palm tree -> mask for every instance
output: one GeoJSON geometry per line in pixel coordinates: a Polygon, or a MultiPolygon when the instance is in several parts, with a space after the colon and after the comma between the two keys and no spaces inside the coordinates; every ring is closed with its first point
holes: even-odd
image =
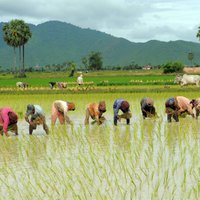
{"type": "Polygon", "coordinates": [[[193,66],[194,53],[190,52],[188,54],[188,59],[191,63],[191,66],[193,66]]]}
{"type": "Polygon", "coordinates": [[[11,23],[5,23],[3,27],[3,31],[4,35],[3,36],[4,40],[9,46],[13,47],[14,51],[14,56],[13,60],[14,66],[13,73],[17,73],[16,66],[16,49],[19,45],[19,40],[18,36],[19,34],[17,30],[16,23],[15,25],[14,21],[9,22],[11,23]]]}
{"type": "Polygon", "coordinates": [[[200,27],[199,25],[198,30],[196,37],[200,39],[200,27]]]}
{"type": "MultiPolygon", "coordinates": [[[[16,20],[12,20],[8,23],[7,23],[3,26],[4,38],[5,41],[8,45],[13,47],[14,49],[14,63],[15,69],[16,67],[16,53],[15,51],[16,47],[19,47],[19,52],[20,70],[20,76],[24,77],[25,76],[24,63],[24,46],[32,36],[29,26],[22,20],[14,19],[16,20]],[[21,51],[22,52],[22,56],[21,55],[21,51]],[[22,58],[22,60],[21,61],[21,56],[22,58]],[[22,51],[21,50],[22,47],[22,51]]],[[[15,70],[16,73],[16,69],[15,70]]]]}
{"type": "Polygon", "coordinates": [[[20,76],[24,77],[25,75],[24,59],[25,57],[25,45],[28,41],[31,38],[32,34],[28,25],[23,22],[25,21],[21,20],[20,21],[20,34],[21,32],[20,46],[22,46],[22,70],[20,72],[20,76]]]}

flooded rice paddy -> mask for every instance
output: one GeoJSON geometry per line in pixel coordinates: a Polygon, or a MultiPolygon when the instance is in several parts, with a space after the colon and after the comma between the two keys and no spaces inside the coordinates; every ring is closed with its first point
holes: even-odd
{"type": "MultiPolygon", "coordinates": [[[[199,199],[200,183],[200,120],[194,120],[189,116],[180,119],[180,122],[167,123],[166,116],[164,112],[164,102],[169,97],[175,96],[177,94],[148,94],[107,94],[41,95],[9,95],[1,96],[0,103],[1,107],[6,106],[12,107],[18,114],[20,118],[18,123],[19,129],[19,136],[15,136],[10,133],[10,137],[0,137],[0,195],[0,199],[199,199]],[[50,134],[46,135],[41,126],[34,132],[32,136],[28,136],[28,125],[23,118],[27,103],[39,104],[44,108],[47,119],[47,123],[51,130],[50,134]],[[50,124],[51,106],[52,102],[57,99],[76,102],[76,110],[68,115],[73,122],[73,125],[64,125],[62,126],[57,123],[56,127],[52,130],[50,124]],[[105,100],[107,104],[107,111],[105,114],[107,121],[102,125],[91,124],[87,126],[83,124],[86,105],[90,102],[97,102],[100,100],[105,100]],[[130,103],[133,116],[131,120],[131,124],[127,126],[123,120],[118,126],[113,126],[113,112],[112,107],[113,103],[116,98],[122,98],[127,99],[130,103]],[[139,103],[141,98],[146,96],[152,97],[155,101],[155,105],[159,118],[153,119],[143,120],[142,117],[139,103]]],[[[185,94],[179,94],[191,98],[198,97],[196,93],[187,93],[185,94]]]]}

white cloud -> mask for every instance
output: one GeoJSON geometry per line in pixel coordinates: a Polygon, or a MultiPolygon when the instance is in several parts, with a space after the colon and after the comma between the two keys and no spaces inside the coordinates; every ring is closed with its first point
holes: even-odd
{"type": "Polygon", "coordinates": [[[144,42],[153,39],[168,41],[171,40],[180,40],[198,41],[195,36],[196,36],[197,28],[200,24],[199,20],[200,18],[200,3],[196,0],[192,0],[188,1],[184,0],[148,0],[144,1],[134,0],[109,0],[105,1],[99,0],[48,0],[50,1],[42,0],[20,0],[16,1],[12,0],[0,0],[0,11],[1,21],[8,21],[15,18],[19,18],[24,20],[29,23],[38,24],[50,20],[58,20],[67,22],[81,27],[94,29],[108,33],[118,37],[123,37],[135,42],[144,42]]]}

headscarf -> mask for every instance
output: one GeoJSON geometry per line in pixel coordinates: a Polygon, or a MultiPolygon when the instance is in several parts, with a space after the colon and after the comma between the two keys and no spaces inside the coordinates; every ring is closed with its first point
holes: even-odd
{"type": "Polygon", "coordinates": [[[18,116],[13,112],[9,112],[8,114],[10,123],[9,124],[9,125],[14,124],[16,124],[18,120],[18,116]]]}
{"type": "Polygon", "coordinates": [[[99,112],[103,113],[106,112],[106,106],[105,101],[100,101],[98,107],[99,112]]]}
{"type": "Polygon", "coordinates": [[[34,105],[30,104],[27,105],[26,115],[28,115],[32,114],[35,108],[34,105]]]}
{"type": "Polygon", "coordinates": [[[128,102],[124,100],[121,105],[121,110],[124,112],[128,112],[130,106],[128,102]]]}

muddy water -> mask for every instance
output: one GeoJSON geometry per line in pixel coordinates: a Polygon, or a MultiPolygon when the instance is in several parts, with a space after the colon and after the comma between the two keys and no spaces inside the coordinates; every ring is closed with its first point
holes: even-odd
{"type": "MultiPolygon", "coordinates": [[[[200,120],[193,120],[190,116],[180,119],[180,123],[167,123],[163,105],[164,98],[158,95],[155,96],[156,100],[156,106],[159,118],[143,120],[141,114],[138,102],[142,94],[138,96],[130,94],[129,99],[133,116],[131,120],[131,124],[127,126],[123,120],[118,126],[113,126],[113,118],[112,103],[116,96],[104,95],[108,100],[108,108],[105,116],[107,120],[103,125],[99,126],[90,123],[87,127],[83,125],[84,119],[84,109],[87,101],[91,101],[91,95],[80,104],[78,96],[71,96],[78,106],[76,112],[69,112],[69,117],[73,121],[73,125],[64,125],[62,126],[58,124],[51,130],[50,112],[49,108],[53,98],[46,99],[46,101],[40,99],[37,103],[42,105],[45,109],[46,113],[47,123],[51,131],[47,136],[41,126],[36,129],[31,137],[28,133],[28,125],[22,117],[20,119],[18,123],[19,129],[19,136],[14,136],[11,133],[9,139],[4,136],[0,138],[0,183],[4,186],[0,188],[1,198],[19,199],[26,198],[28,194],[33,199],[45,199],[56,198],[75,199],[76,195],[80,194],[80,199],[95,199],[83,192],[84,185],[87,186],[87,191],[94,194],[97,199],[103,194],[108,200],[111,195],[114,199],[118,198],[123,199],[124,195],[133,199],[173,199],[196,199],[199,181],[200,129],[200,120]],[[34,198],[35,192],[39,195],[34,198]],[[73,187],[69,186],[71,182],[73,187]],[[54,191],[55,187],[58,192],[54,191]]],[[[15,98],[9,101],[13,108],[15,104],[15,98]]],[[[24,113],[24,106],[17,110],[24,113]]],[[[92,98],[99,99],[98,95],[92,98]]],[[[26,104],[30,99],[23,103],[26,104]]]]}

